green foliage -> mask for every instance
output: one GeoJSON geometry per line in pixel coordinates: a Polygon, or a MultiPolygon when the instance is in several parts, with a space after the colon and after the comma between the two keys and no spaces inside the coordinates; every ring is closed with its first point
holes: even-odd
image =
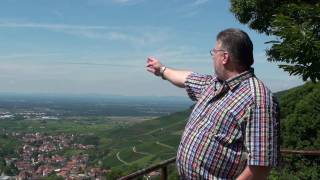
{"type": "Polygon", "coordinates": [[[176,168],[172,168],[174,169],[170,171],[169,169],[168,175],[169,173],[168,179],[173,180],[179,180],[180,178],[180,177],[176,168]]]}
{"type": "Polygon", "coordinates": [[[111,172],[107,173],[106,178],[109,179],[117,179],[127,174],[124,174],[123,170],[119,169],[112,169],[111,172]]]}
{"type": "Polygon", "coordinates": [[[230,9],[234,14],[239,21],[244,24],[249,23],[250,28],[258,30],[260,32],[267,32],[267,34],[270,30],[270,22],[272,18],[273,13],[276,8],[275,0],[260,0],[262,1],[256,0],[230,0],[231,2],[231,7],[230,9]]]}
{"type": "Polygon", "coordinates": [[[66,149],[62,151],[61,150],[60,154],[67,157],[70,157],[78,155],[83,154],[84,150],[72,149],[66,149]]]}
{"type": "Polygon", "coordinates": [[[64,180],[64,178],[60,176],[58,176],[54,173],[51,174],[47,177],[42,178],[42,180],[64,180]]]}
{"type": "Polygon", "coordinates": [[[17,140],[6,135],[1,135],[0,138],[0,157],[11,156],[15,156],[17,155],[17,151],[16,151],[18,148],[20,143],[17,140]]]}
{"type": "Polygon", "coordinates": [[[99,137],[95,135],[79,135],[81,136],[76,136],[75,141],[77,143],[87,145],[98,145],[99,143],[99,137]]]}
{"type": "MultiPolygon", "coordinates": [[[[111,172],[107,173],[106,178],[107,179],[117,179],[119,178],[127,175],[141,169],[143,167],[136,165],[138,164],[134,164],[128,167],[124,167],[126,168],[120,167],[113,168],[112,167],[111,172]]],[[[143,178],[141,177],[142,178],[137,178],[137,180],[141,180],[143,178]]]]}
{"type": "Polygon", "coordinates": [[[242,23],[249,24],[250,28],[257,30],[262,33],[275,36],[278,40],[266,42],[272,44],[271,48],[267,50],[268,60],[275,62],[283,62],[278,66],[291,75],[300,75],[304,81],[309,79],[314,82],[319,81],[320,79],[320,27],[320,2],[316,0],[235,0],[231,0],[231,10],[235,15],[238,20],[242,23]]]}
{"type": "MultiPolygon", "coordinates": [[[[122,176],[135,171],[128,171],[134,164],[142,168],[148,167],[152,165],[173,157],[176,155],[176,150],[180,141],[181,132],[183,131],[189,115],[191,111],[188,108],[188,110],[159,118],[138,123],[131,126],[119,128],[106,132],[106,136],[109,138],[107,147],[111,148],[112,150],[108,155],[101,158],[102,162],[102,167],[107,168],[112,168],[111,172],[108,176],[110,179],[122,176]],[[124,162],[127,164],[120,162],[117,158],[117,153],[124,162]],[[136,152],[133,151],[134,146],[136,152]],[[128,172],[126,174],[122,171],[128,172]]],[[[173,179],[178,179],[177,176],[172,175],[173,179]]],[[[174,173],[177,175],[177,172],[174,173]]]]}
{"type": "Polygon", "coordinates": [[[251,29],[254,29],[262,33],[270,34],[272,29],[271,24],[274,19],[274,15],[280,14],[281,13],[285,13],[286,9],[282,8],[289,4],[314,5],[320,2],[317,0],[230,0],[231,4],[230,10],[240,22],[244,24],[248,24],[251,29]]]}
{"type": "Polygon", "coordinates": [[[306,5],[289,4],[283,6],[281,11],[286,13],[276,14],[272,23],[271,23],[273,35],[280,37],[280,41],[275,42],[271,42],[272,46],[267,52],[268,58],[269,61],[282,62],[286,63],[278,66],[286,71],[291,75],[300,75],[304,81],[310,78],[314,82],[320,79],[320,69],[319,71],[320,63],[320,24],[319,26],[320,18],[320,3],[315,5],[306,5]]]}
{"type": "Polygon", "coordinates": [[[302,149],[320,149],[320,115],[319,111],[320,91],[320,83],[308,83],[304,85],[304,86],[290,90],[287,94],[283,95],[280,99],[281,112],[282,116],[282,133],[283,141],[282,145],[287,148],[302,149]]]}
{"type": "Polygon", "coordinates": [[[13,163],[9,164],[11,165],[6,165],[3,170],[3,173],[9,176],[13,176],[18,174],[19,172],[19,170],[15,167],[13,163]]]}
{"type": "Polygon", "coordinates": [[[0,174],[3,172],[6,166],[6,163],[3,157],[0,156],[0,174]]]}
{"type": "MultiPolygon", "coordinates": [[[[281,140],[282,138],[281,148],[308,150],[319,150],[320,148],[320,83],[311,83],[309,82],[302,86],[290,90],[280,96],[281,116],[281,140]]],[[[270,179],[320,179],[320,169],[318,165],[320,162],[320,157],[291,155],[283,157],[282,162],[282,167],[272,173],[270,179]]]]}

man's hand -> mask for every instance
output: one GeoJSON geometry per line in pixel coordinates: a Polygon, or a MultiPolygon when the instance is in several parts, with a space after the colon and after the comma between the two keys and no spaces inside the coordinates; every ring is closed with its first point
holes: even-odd
{"type": "Polygon", "coordinates": [[[157,76],[158,76],[162,75],[160,73],[160,69],[163,65],[160,62],[160,61],[155,58],[151,57],[148,57],[147,62],[147,66],[146,64],[147,70],[148,71],[152,73],[157,76]]]}
{"type": "MultiPolygon", "coordinates": [[[[173,84],[178,87],[184,88],[186,79],[192,72],[191,71],[177,70],[170,68],[166,67],[165,71],[163,73],[163,77],[169,81],[173,84]]],[[[160,62],[160,61],[155,58],[149,57],[147,60],[147,64],[146,66],[148,71],[152,73],[157,76],[161,76],[160,70],[163,66],[160,62]]]]}

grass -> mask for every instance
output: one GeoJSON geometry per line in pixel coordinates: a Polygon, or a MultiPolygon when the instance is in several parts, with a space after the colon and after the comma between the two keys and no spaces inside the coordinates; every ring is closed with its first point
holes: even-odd
{"type": "Polygon", "coordinates": [[[62,155],[69,157],[73,156],[78,155],[84,152],[84,150],[69,149],[68,149],[64,151],[62,155]]]}
{"type": "Polygon", "coordinates": [[[121,151],[120,150],[120,155],[121,159],[123,159],[125,161],[130,163],[145,157],[145,155],[139,154],[133,152],[132,148],[128,149],[125,149],[121,151]]]}

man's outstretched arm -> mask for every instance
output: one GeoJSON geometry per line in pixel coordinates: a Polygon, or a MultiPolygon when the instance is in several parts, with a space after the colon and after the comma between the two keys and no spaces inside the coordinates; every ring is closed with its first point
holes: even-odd
{"type": "MultiPolygon", "coordinates": [[[[179,87],[184,88],[185,86],[185,82],[188,76],[192,73],[191,71],[177,70],[170,68],[166,67],[164,71],[162,76],[173,84],[179,87]]],[[[165,66],[161,64],[160,61],[155,58],[149,57],[147,60],[147,64],[146,66],[147,70],[157,76],[161,76],[161,71],[160,73],[161,68],[165,66]]],[[[161,69],[163,70],[165,68],[161,69]]]]}

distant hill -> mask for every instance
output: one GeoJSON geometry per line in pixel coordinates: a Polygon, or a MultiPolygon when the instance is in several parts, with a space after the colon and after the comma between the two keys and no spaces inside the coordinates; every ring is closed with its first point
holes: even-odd
{"type": "MultiPolygon", "coordinates": [[[[298,150],[320,150],[320,83],[313,83],[309,82],[301,86],[290,89],[276,94],[279,96],[281,111],[281,148],[295,149],[298,150]]],[[[282,158],[282,168],[273,172],[274,179],[320,179],[320,156],[288,156],[282,158]]]]}
{"type": "Polygon", "coordinates": [[[71,116],[157,116],[157,117],[166,115],[186,109],[192,102],[186,97],[160,97],[126,96],[114,96],[92,95],[69,95],[31,94],[8,94],[0,93],[0,110],[3,112],[9,112],[14,113],[26,111],[30,111],[44,113],[49,116],[58,116],[62,117],[71,116]]]}
{"type": "Polygon", "coordinates": [[[282,92],[279,98],[281,110],[282,136],[282,143],[283,147],[293,148],[298,149],[320,149],[320,83],[311,83],[310,82],[301,86],[282,92]]]}

